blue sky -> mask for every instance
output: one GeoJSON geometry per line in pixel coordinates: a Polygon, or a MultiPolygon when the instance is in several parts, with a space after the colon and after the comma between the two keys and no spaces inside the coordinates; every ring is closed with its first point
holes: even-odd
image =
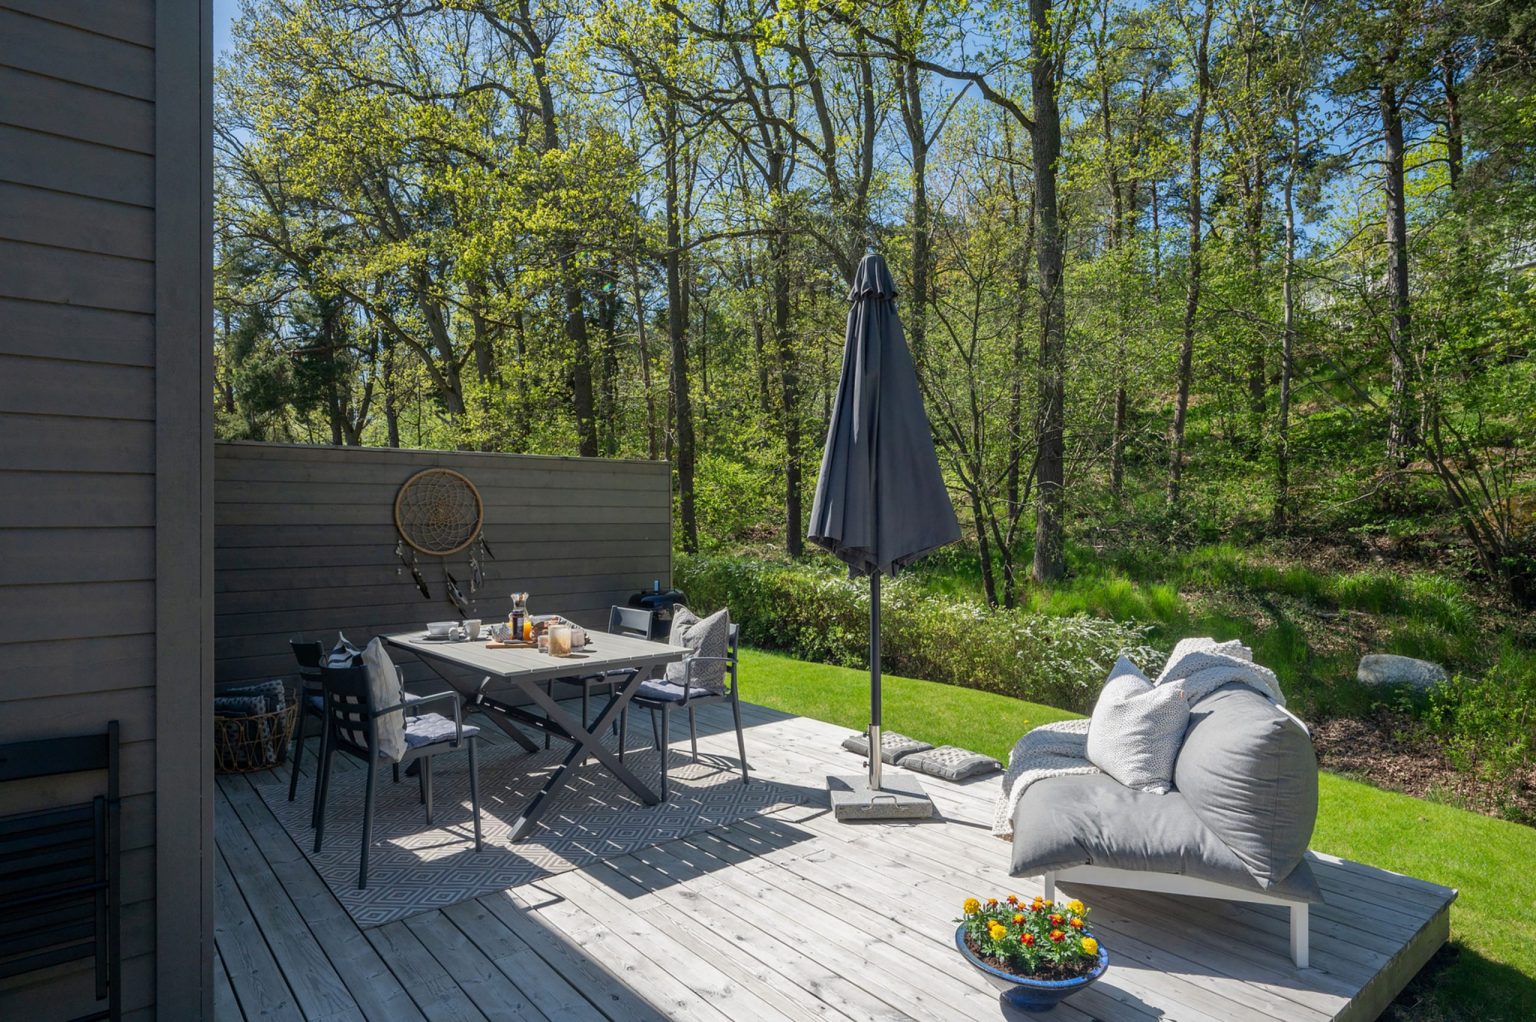
{"type": "Polygon", "coordinates": [[[216,58],[230,45],[230,30],[231,24],[238,14],[239,0],[213,0],[213,37],[214,51],[216,58]]]}

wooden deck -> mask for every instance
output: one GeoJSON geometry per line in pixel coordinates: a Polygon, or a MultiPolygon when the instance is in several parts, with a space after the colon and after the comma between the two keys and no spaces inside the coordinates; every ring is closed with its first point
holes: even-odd
{"type": "MultiPolygon", "coordinates": [[[[954,921],[964,896],[1039,893],[1039,881],[1007,877],[1006,846],[988,834],[997,777],[963,785],[923,779],[944,819],[921,824],[838,824],[823,807],[807,807],[756,818],[377,928],[360,931],[244,777],[221,777],[217,801],[217,1003],[219,1019],[404,1020],[729,1020],[818,1018],[972,1020],[1004,1017],[998,995],[954,951],[954,921]]],[[[1313,865],[1329,902],[1312,911],[1312,969],[1297,971],[1287,957],[1287,918],[1276,908],[1061,885],[1093,906],[1095,930],[1113,957],[1106,978],[1047,1017],[1069,1019],[1301,1022],[1375,1018],[1447,937],[1451,890],[1353,863],[1322,857],[1313,865]]],[[[755,774],[818,787],[828,774],[857,774],[861,760],[837,748],[845,730],[820,722],[746,706],[748,756],[755,774]]],[[[709,710],[701,722],[700,753],[735,756],[727,715],[709,710]]]]}

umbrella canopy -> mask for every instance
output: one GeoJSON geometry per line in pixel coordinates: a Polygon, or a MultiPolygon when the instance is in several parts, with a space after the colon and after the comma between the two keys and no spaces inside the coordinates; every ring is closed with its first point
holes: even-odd
{"type": "Polygon", "coordinates": [[[905,797],[882,796],[881,759],[880,574],[892,574],[916,558],[960,538],[958,523],[940,470],[911,357],[896,309],[894,283],[882,256],[870,254],[862,258],[853,283],[841,377],[829,427],[807,538],[833,552],[848,565],[851,577],[870,577],[871,724],[869,730],[869,775],[866,790],[842,801],[833,793],[838,818],[927,815],[932,806],[919,789],[905,797]]]}
{"type": "Polygon", "coordinates": [[[951,500],[944,484],[911,357],[895,305],[896,288],[883,257],[871,253],[861,260],[852,287],[841,377],[829,427],[807,538],[831,551],[848,565],[851,577],[894,572],[921,555],[959,539],[960,532],[951,500]]]}

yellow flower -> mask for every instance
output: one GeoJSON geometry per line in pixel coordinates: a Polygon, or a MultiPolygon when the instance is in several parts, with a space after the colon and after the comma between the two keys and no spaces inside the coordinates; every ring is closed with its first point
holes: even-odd
{"type": "Polygon", "coordinates": [[[1091,937],[1086,937],[1081,942],[1081,948],[1084,953],[1091,956],[1097,956],[1099,947],[1097,941],[1091,937]]]}
{"type": "Polygon", "coordinates": [[[970,915],[979,912],[981,907],[980,903],[975,897],[965,899],[962,907],[965,914],[970,915]]]}
{"type": "Polygon", "coordinates": [[[1068,903],[1067,908],[1073,913],[1081,915],[1087,910],[1084,903],[1079,900],[1074,899],[1068,903]]]}
{"type": "Polygon", "coordinates": [[[996,922],[989,923],[989,935],[994,941],[1001,940],[1005,937],[1007,932],[1006,927],[996,922]]]}

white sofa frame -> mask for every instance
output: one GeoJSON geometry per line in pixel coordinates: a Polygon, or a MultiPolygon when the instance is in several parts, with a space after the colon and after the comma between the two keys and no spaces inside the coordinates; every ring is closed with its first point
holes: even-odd
{"type": "Polygon", "coordinates": [[[1199,897],[1285,906],[1290,910],[1290,947],[1291,957],[1297,968],[1309,968],[1309,904],[1184,875],[1141,871],[1091,865],[1081,865],[1045,873],[1043,879],[1045,900],[1054,900],[1056,882],[1077,883],[1142,891],[1176,896],[1199,897]]]}

